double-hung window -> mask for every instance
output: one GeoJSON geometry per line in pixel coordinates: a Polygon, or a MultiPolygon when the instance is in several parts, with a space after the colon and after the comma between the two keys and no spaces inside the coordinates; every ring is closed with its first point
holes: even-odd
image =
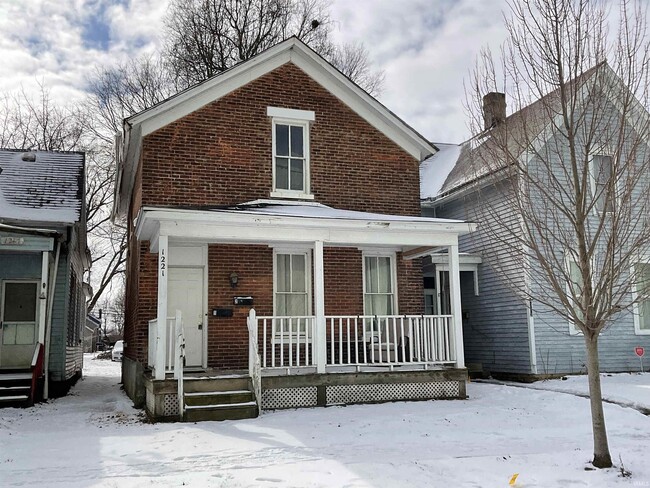
{"type": "Polygon", "coordinates": [[[394,262],[392,256],[374,256],[364,255],[364,311],[365,315],[393,315],[395,312],[395,295],[394,272],[393,266],[394,262]]]}
{"type": "Polygon", "coordinates": [[[591,184],[592,195],[595,200],[595,207],[598,212],[610,212],[614,210],[615,192],[611,190],[616,187],[611,180],[614,176],[614,159],[611,155],[603,154],[594,154],[591,159],[591,171],[592,175],[591,184]]]}
{"type": "Polygon", "coordinates": [[[268,107],[267,114],[272,117],[273,188],[271,196],[276,197],[310,199],[314,197],[310,194],[309,123],[314,120],[314,112],[308,111],[268,107]]]}
{"type": "Polygon", "coordinates": [[[277,326],[282,328],[283,333],[290,333],[295,334],[304,332],[306,321],[303,317],[310,316],[311,300],[310,288],[311,281],[309,252],[277,251],[274,257],[274,315],[278,317],[284,317],[277,326]]]}
{"type": "Polygon", "coordinates": [[[638,262],[634,268],[635,286],[636,298],[639,300],[636,305],[635,316],[635,330],[637,334],[650,334],[650,262],[638,262]]]}
{"type": "MultiPolygon", "coordinates": [[[[577,310],[580,305],[580,300],[581,300],[584,288],[582,276],[580,268],[577,262],[568,256],[566,262],[569,281],[567,284],[567,295],[569,300],[577,310]]],[[[572,334],[579,334],[580,330],[571,319],[569,322],[569,332],[572,334]]],[[[582,319],[582,313],[577,313],[578,318],[582,319]]]]}

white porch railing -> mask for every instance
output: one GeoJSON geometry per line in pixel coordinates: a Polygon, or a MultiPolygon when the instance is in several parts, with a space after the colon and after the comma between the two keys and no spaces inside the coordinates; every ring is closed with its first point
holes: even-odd
{"type": "Polygon", "coordinates": [[[276,369],[317,368],[317,353],[319,339],[326,342],[325,366],[331,370],[343,366],[353,366],[358,368],[365,366],[422,365],[450,365],[455,363],[454,334],[452,315],[398,315],[392,316],[325,316],[325,337],[318,337],[315,331],[315,316],[283,317],[256,317],[258,328],[262,329],[261,355],[261,368],[267,370],[276,369]]]}
{"type": "MultiPolygon", "coordinates": [[[[173,372],[176,350],[176,317],[167,318],[165,345],[165,365],[164,363],[165,372],[173,372]]],[[[156,353],[159,346],[159,340],[157,330],[157,320],[155,319],[149,321],[148,348],[148,364],[154,372],[157,366],[156,361],[156,353]]]]}
{"type": "Polygon", "coordinates": [[[257,317],[258,325],[262,326],[262,368],[286,368],[312,366],[316,365],[314,350],[314,328],[315,316],[294,316],[272,317],[257,317]]]}
{"type": "Polygon", "coordinates": [[[255,400],[259,408],[261,408],[261,364],[259,355],[258,336],[258,322],[257,322],[255,310],[251,308],[247,321],[247,325],[249,333],[249,372],[253,386],[255,400]]]}

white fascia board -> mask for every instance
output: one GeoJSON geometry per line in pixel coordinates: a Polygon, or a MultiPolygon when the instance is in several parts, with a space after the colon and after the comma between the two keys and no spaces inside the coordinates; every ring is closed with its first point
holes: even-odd
{"type": "Polygon", "coordinates": [[[458,222],[372,222],[354,220],[326,219],[268,216],[240,213],[169,210],[144,210],[138,220],[136,235],[138,239],[154,241],[158,235],[167,235],[171,237],[188,238],[213,242],[262,242],[266,243],[285,242],[312,242],[319,239],[326,243],[345,245],[414,246],[443,246],[457,244],[458,236],[473,231],[477,224],[458,222]]]}
{"type": "Polygon", "coordinates": [[[401,147],[419,162],[437,152],[434,146],[381,104],[374,98],[353,83],[328,63],[312,51],[303,49],[297,50],[291,51],[291,61],[345,104],[390,139],[401,147]]]}

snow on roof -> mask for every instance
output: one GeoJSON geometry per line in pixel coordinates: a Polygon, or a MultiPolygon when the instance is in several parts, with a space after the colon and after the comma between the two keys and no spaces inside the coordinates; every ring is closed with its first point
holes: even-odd
{"type": "Polygon", "coordinates": [[[464,221],[447,219],[412,216],[394,215],[373,213],[338,209],[317,203],[293,202],[266,200],[258,200],[226,209],[219,210],[244,212],[265,215],[274,215],[278,216],[312,218],[352,220],[371,221],[394,222],[446,223],[461,223],[464,221]]]}
{"type": "Polygon", "coordinates": [[[71,152],[23,151],[2,149],[0,153],[0,221],[19,222],[37,222],[70,224],[80,221],[83,200],[84,154],[71,152]]]}
{"type": "Polygon", "coordinates": [[[461,152],[462,145],[443,143],[435,143],[435,146],[440,150],[420,163],[420,199],[426,199],[436,197],[442,188],[445,181],[457,162],[461,152]]]}

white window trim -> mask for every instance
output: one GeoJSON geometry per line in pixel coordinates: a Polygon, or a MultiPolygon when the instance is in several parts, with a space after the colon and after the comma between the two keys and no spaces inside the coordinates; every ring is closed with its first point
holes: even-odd
{"type": "MultiPolygon", "coordinates": [[[[312,307],[313,298],[312,291],[312,248],[289,246],[287,247],[281,247],[273,248],[273,317],[278,316],[277,311],[276,297],[277,293],[277,255],[287,254],[291,254],[295,255],[300,254],[305,255],[305,274],[307,297],[307,316],[313,316],[312,307]]],[[[275,338],[274,344],[280,344],[281,342],[279,338],[275,338]]],[[[313,333],[309,337],[310,343],[313,339],[313,333]]],[[[291,336],[296,337],[296,332],[291,336]]],[[[304,340],[304,336],[301,336],[301,340],[304,340]]],[[[288,333],[284,334],[285,339],[288,333]]]]}
{"type": "Polygon", "coordinates": [[[594,202],[593,211],[599,214],[611,214],[619,205],[618,192],[618,181],[616,178],[616,170],[618,159],[615,153],[611,148],[603,147],[589,152],[588,166],[589,164],[589,176],[591,197],[594,202]],[[615,198],[613,204],[614,210],[604,211],[598,208],[595,203],[596,183],[596,175],[593,161],[595,156],[607,156],[611,157],[612,164],[611,171],[611,177],[615,179],[614,186],[615,184],[615,198]]]}
{"type": "MultiPolygon", "coordinates": [[[[571,290],[570,286],[571,272],[571,263],[578,263],[569,253],[565,253],[564,260],[565,266],[565,270],[567,274],[568,279],[565,288],[567,297],[570,297],[571,290]]],[[[569,335],[576,336],[583,335],[582,331],[578,328],[572,320],[568,320],[569,335]]],[[[584,283],[583,286],[584,289],[584,283]]]]}
{"type": "Polygon", "coordinates": [[[275,107],[267,107],[267,116],[272,117],[272,190],[270,194],[270,198],[300,199],[305,200],[313,200],[314,196],[311,192],[310,149],[310,123],[315,120],[315,112],[311,111],[291,109],[275,107]],[[276,188],[276,124],[299,126],[303,127],[304,172],[303,177],[303,191],[296,190],[280,189],[276,188]]]}
{"type": "MultiPolygon", "coordinates": [[[[640,315],[639,302],[635,302],[633,306],[633,319],[634,325],[635,335],[650,335],[650,329],[641,329],[640,319],[640,315]]],[[[650,265],[650,257],[643,257],[645,258],[636,259],[631,269],[631,276],[635,276],[636,272],[635,267],[636,265],[641,264],[650,265]]],[[[636,300],[638,296],[638,282],[633,286],[632,293],[633,299],[636,300]]]]}
{"type": "Polygon", "coordinates": [[[396,253],[392,252],[372,251],[362,251],[362,269],[363,291],[363,305],[364,315],[368,315],[366,308],[366,302],[365,298],[366,294],[366,272],[365,257],[390,257],[391,278],[391,282],[393,293],[393,311],[392,315],[399,315],[399,311],[398,304],[399,304],[397,283],[396,253]]]}

